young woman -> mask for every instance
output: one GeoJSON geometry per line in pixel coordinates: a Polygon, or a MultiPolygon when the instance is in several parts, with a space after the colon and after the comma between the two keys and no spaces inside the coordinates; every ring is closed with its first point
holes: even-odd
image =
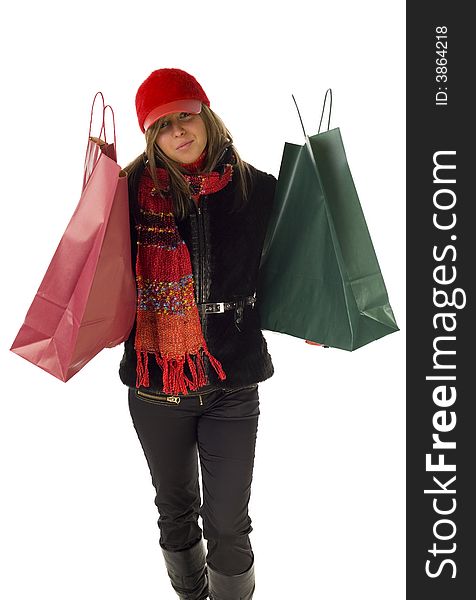
{"type": "Polygon", "coordinates": [[[128,166],[131,225],[132,259],[137,285],[137,314],[118,372],[123,383],[129,387],[129,406],[133,423],[148,463],[156,493],[155,502],[159,513],[160,543],[173,588],[182,599],[251,600],[254,590],[254,556],[249,538],[252,527],[248,511],[259,413],[258,383],[272,377],[274,369],[260,325],[256,293],[259,264],[277,180],[240,159],[229,131],[210,107],[210,101],[196,78],[180,69],[164,69],[153,71],[137,90],[136,106],[139,125],[145,136],[146,150],[128,166]],[[203,520],[203,537],[208,541],[206,553],[197,516],[203,520]],[[201,467],[203,498],[201,505],[198,459],[201,467]]]}

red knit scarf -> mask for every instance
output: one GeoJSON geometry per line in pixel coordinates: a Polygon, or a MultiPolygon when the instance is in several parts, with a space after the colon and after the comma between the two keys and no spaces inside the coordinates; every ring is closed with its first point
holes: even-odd
{"type": "MultiPolygon", "coordinates": [[[[173,213],[173,206],[169,188],[169,177],[166,169],[156,168],[161,196],[154,187],[153,181],[146,169],[141,177],[138,190],[139,217],[136,226],[138,237],[138,249],[136,263],[137,305],[135,347],[137,355],[137,369],[136,386],[150,387],[148,365],[149,353],[154,355],[157,363],[162,368],[164,393],[175,395],[179,393],[186,394],[207,384],[208,380],[205,373],[202,354],[205,353],[221,380],[225,379],[226,375],[219,361],[209,353],[202,331],[198,310],[195,300],[194,279],[189,251],[181,237],[173,213]],[[189,368],[191,380],[184,371],[185,361],[189,368]]],[[[191,196],[195,201],[203,194],[211,194],[225,187],[232,178],[233,164],[222,164],[220,170],[207,173],[183,173],[190,186],[191,196]]],[[[191,171],[198,171],[203,165],[206,155],[206,149],[194,164],[181,165],[191,171]]]]}

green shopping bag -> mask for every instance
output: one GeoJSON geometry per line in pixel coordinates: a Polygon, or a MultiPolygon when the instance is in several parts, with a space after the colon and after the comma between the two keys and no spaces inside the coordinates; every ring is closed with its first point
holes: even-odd
{"type": "Polygon", "coordinates": [[[257,295],[257,308],[260,315],[261,329],[279,332],[333,347],[351,351],[389,334],[399,330],[390,305],[387,292],[347,161],[339,127],[329,130],[332,92],[329,88],[325,95],[321,123],[329,91],[330,97],[328,131],[308,137],[303,127],[306,143],[302,146],[285,142],[272,211],[261,258],[257,295]]]}

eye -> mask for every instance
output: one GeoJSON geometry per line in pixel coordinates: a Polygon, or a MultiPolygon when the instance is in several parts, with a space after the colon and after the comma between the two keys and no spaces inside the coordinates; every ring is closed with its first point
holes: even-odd
{"type": "Polygon", "coordinates": [[[186,112],[182,112],[181,114],[180,112],[180,118],[182,119],[187,118],[191,116],[191,113],[186,112]]]}
{"type": "Polygon", "coordinates": [[[168,125],[168,121],[164,121],[160,124],[159,129],[162,129],[168,125]]]}

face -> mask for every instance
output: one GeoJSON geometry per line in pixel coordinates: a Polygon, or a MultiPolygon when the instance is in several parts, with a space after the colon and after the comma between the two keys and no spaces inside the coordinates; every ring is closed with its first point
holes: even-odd
{"type": "Polygon", "coordinates": [[[196,114],[181,112],[167,115],[159,119],[159,130],[156,138],[156,142],[160,149],[166,154],[168,158],[180,163],[191,163],[198,159],[198,158],[205,148],[207,143],[207,134],[205,126],[200,114],[196,114]]]}

